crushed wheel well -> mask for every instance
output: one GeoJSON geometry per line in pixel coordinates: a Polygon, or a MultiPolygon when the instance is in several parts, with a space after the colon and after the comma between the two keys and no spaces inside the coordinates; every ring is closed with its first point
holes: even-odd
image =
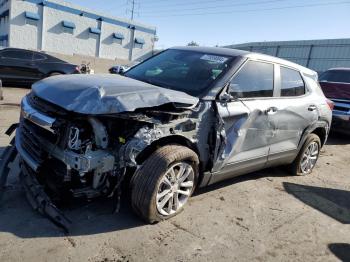
{"type": "Polygon", "coordinates": [[[198,156],[199,158],[199,154],[197,149],[193,143],[184,137],[177,135],[173,135],[175,136],[170,136],[162,138],[153,142],[147,147],[136,157],[136,161],[138,164],[142,164],[149,156],[159,148],[166,145],[175,144],[185,146],[193,150],[198,156]]]}

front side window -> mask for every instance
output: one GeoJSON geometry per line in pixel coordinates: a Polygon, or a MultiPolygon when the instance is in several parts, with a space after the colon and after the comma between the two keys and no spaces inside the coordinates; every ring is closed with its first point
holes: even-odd
{"type": "Polygon", "coordinates": [[[263,97],[273,97],[274,81],[274,65],[269,63],[254,61],[248,61],[233,79],[230,84],[230,93],[235,97],[240,98],[263,97]]]}
{"type": "Polygon", "coordinates": [[[350,83],[350,71],[344,70],[329,70],[331,71],[327,71],[320,76],[319,81],[321,82],[323,81],[341,83],[350,83]]]}
{"type": "Polygon", "coordinates": [[[281,95],[282,97],[289,96],[300,96],[305,94],[305,87],[304,82],[299,72],[295,70],[283,67],[281,67],[281,95]]]}
{"type": "Polygon", "coordinates": [[[187,93],[193,96],[198,96],[204,92],[212,83],[224,73],[233,59],[233,57],[210,54],[194,51],[170,49],[134,67],[125,73],[125,76],[159,86],[187,93]]]}

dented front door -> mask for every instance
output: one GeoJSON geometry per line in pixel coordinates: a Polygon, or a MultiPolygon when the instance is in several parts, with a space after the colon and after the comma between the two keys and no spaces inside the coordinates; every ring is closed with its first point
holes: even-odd
{"type": "Polygon", "coordinates": [[[276,125],[270,115],[274,113],[275,109],[273,104],[274,98],[274,85],[276,81],[274,71],[275,64],[266,61],[252,60],[247,60],[245,63],[234,76],[229,84],[228,91],[231,96],[238,98],[225,103],[223,102],[217,102],[218,115],[222,122],[220,135],[221,139],[221,146],[213,171],[220,172],[217,176],[214,174],[212,182],[215,182],[230,177],[254,171],[262,168],[266,165],[269,151],[270,141],[274,133],[276,125]]]}
{"type": "Polygon", "coordinates": [[[222,121],[221,136],[221,140],[223,144],[214,167],[214,173],[219,171],[224,173],[213,179],[221,180],[247,172],[263,168],[266,164],[269,150],[270,139],[272,136],[275,128],[269,117],[269,113],[272,109],[270,99],[251,99],[253,100],[239,101],[241,100],[225,103],[217,102],[217,107],[219,115],[222,121]]]}

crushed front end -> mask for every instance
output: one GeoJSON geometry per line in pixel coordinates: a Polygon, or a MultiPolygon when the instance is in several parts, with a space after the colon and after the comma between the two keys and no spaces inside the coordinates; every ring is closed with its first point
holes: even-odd
{"type": "MultiPolygon", "coordinates": [[[[54,222],[68,231],[70,221],[56,208],[55,204],[63,202],[73,198],[93,199],[99,197],[116,197],[115,209],[119,209],[119,203],[121,183],[128,174],[133,174],[138,167],[137,158],[142,151],[154,142],[163,137],[179,134],[189,140],[198,140],[198,124],[195,119],[187,118],[193,111],[185,109],[173,109],[171,113],[164,110],[157,110],[157,107],[109,115],[92,115],[69,112],[57,106],[38,97],[33,91],[22,100],[20,123],[16,132],[15,146],[20,156],[21,178],[28,200],[34,208],[50,218],[54,222]]],[[[205,105],[198,113],[206,112],[205,105]]]]}

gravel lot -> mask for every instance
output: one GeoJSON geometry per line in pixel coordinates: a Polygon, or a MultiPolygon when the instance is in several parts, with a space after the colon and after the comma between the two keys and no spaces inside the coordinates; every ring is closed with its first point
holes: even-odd
{"type": "MultiPolygon", "coordinates": [[[[292,177],[282,168],[274,168],[251,174],[209,187],[196,193],[183,213],[173,219],[154,225],[146,225],[133,214],[126,202],[122,204],[122,208],[120,214],[112,214],[112,203],[108,201],[100,201],[87,203],[82,206],[75,204],[63,210],[73,222],[73,230],[69,235],[65,235],[50,222],[32,210],[28,204],[15,174],[12,175],[6,195],[0,205],[0,261],[196,261],[350,261],[350,138],[333,134],[324,148],[315,171],[312,175],[304,177],[292,177]]],[[[6,146],[9,140],[4,134],[5,129],[19,118],[19,109],[16,105],[28,89],[4,89],[5,100],[0,102],[0,152],[6,146]]]]}

